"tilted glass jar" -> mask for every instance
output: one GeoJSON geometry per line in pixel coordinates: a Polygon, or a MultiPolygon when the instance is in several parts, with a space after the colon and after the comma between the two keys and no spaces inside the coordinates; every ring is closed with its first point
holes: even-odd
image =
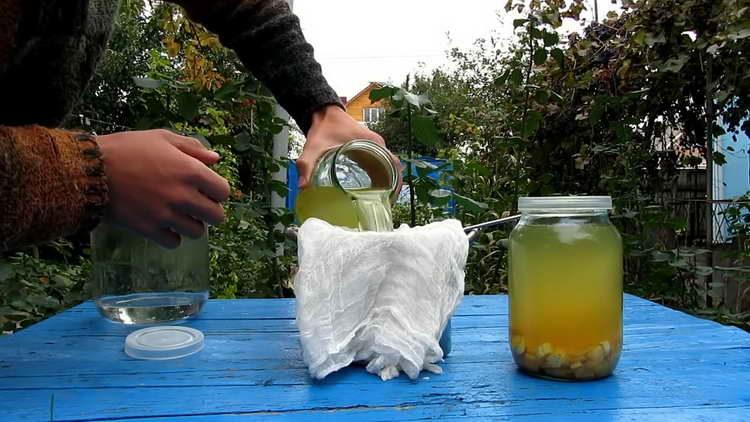
{"type": "Polygon", "coordinates": [[[155,243],[124,229],[103,223],[92,232],[93,265],[90,283],[97,307],[101,314],[112,321],[128,324],[148,324],[168,322],[189,317],[199,313],[209,296],[209,255],[207,234],[197,239],[183,238],[181,245],[173,250],[164,249],[155,243]]]}
{"type": "Polygon", "coordinates": [[[329,150],[317,161],[308,187],[301,191],[297,199],[295,212],[300,223],[311,217],[324,220],[334,225],[365,231],[392,231],[391,204],[397,197],[401,187],[400,173],[386,149],[368,140],[352,140],[342,146],[329,150]]]}
{"type": "Polygon", "coordinates": [[[395,166],[388,151],[372,141],[360,139],[356,139],[346,143],[339,147],[328,151],[319,159],[313,174],[312,186],[332,186],[345,190],[352,190],[372,188],[385,190],[389,192],[390,198],[395,199],[400,190],[399,170],[395,166]]]}
{"type": "Polygon", "coordinates": [[[519,210],[522,214],[521,220],[511,233],[509,241],[509,278],[510,326],[509,339],[514,360],[521,370],[530,374],[550,378],[568,380],[588,380],[602,378],[611,374],[618,362],[622,348],[623,270],[622,241],[617,229],[609,222],[608,211],[612,208],[611,197],[583,197],[528,197],[519,199],[519,210]]]}

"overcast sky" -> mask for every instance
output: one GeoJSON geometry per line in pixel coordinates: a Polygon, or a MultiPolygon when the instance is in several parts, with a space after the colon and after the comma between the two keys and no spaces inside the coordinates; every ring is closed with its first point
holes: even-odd
{"type": "MultiPolygon", "coordinates": [[[[305,36],[315,49],[316,55],[329,82],[341,96],[351,97],[367,85],[368,81],[382,81],[400,84],[407,74],[418,69],[422,62],[427,69],[446,64],[446,51],[452,47],[469,47],[477,38],[495,35],[508,38],[512,31],[512,16],[508,16],[502,8],[506,0],[379,0],[375,1],[353,0],[294,0],[294,11],[300,18],[305,36]]],[[[609,0],[599,0],[600,16],[615,8],[609,0]]],[[[593,11],[583,13],[593,17],[593,11]]]]}

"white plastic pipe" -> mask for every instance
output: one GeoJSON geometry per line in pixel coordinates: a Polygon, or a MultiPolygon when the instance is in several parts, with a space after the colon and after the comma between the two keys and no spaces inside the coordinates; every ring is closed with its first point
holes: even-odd
{"type": "MultiPolygon", "coordinates": [[[[289,138],[289,130],[287,126],[285,126],[278,134],[274,135],[273,142],[273,149],[272,154],[274,159],[280,160],[288,158],[289,138]]],[[[272,192],[271,197],[271,205],[273,209],[286,208],[286,202],[285,198],[275,192],[272,192]]],[[[287,184],[287,171],[286,167],[282,167],[272,175],[272,179],[287,184]]],[[[277,103],[275,111],[277,117],[286,121],[289,119],[289,114],[277,103]]]]}
{"type": "MultiPolygon", "coordinates": [[[[280,133],[276,134],[273,139],[273,158],[279,160],[288,158],[289,140],[289,129],[285,126],[280,133]]],[[[273,209],[285,208],[286,204],[285,198],[272,191],[271,198],[271,205],[273,209]]],[[[272,175],[273,180],[279,181],[285,184],[287,183],[287,169],[284,166],[272,175]]],[[[275,110],[276,116],[281,119],[288,122],[289,115],[281,106],[277,104],[275,110]]],[[[293,8],[293,0],[287,0],[292,10],[293,8]]]]}
{"type": "MultiPolygon", "coordinates": [[[[279,160],[288,158],[289,140],[289,131],[287,126],[283,126],[285,127],[277,134],[273,137],[273,148],[272,155],[274,159],[279,160]]],[[[273,210],[283,210],[286,206],[286,198],[273,191],[271,192],[271,206],[273,210]]],[[[272,179],[287,185],[287,167],[281,166],[279,170],[272,175],[272,179]]],[[[289,121],[289,114],[277,103],[275,111],[277,117],[285,121],[289,121]]],[[[276,251],[276,255],[280,256],[284,254],[283,244],[279,244],[276,251]]],[[[281,231],[284,229],[282,225],[278,224],[275,229],[281,231]]],[[[287,0],[291,9],[293,9],[293,0],[287,0]]]]}

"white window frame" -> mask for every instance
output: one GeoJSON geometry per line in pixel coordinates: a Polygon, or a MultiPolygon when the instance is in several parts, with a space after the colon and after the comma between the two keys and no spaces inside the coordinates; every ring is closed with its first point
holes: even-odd
{"type": "Polygon", "coordinates": [[[381,107],[364,107],[363,110],[363,122],[368,123],[374,123],[379,122],[383,118],[385,113],[385,109],[381,107]]]}

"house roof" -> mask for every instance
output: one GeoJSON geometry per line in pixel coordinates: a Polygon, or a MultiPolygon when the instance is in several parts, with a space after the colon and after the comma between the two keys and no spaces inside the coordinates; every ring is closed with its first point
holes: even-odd
{"type": "Polygon", "coordinates": [[[359,98],[370,90],[375,88],[379,88],[383,87],[386,83],[378,82],[370,82],[367,86],[360,91],[349,99],[346,104],[348,105],[349,104],[359,98]]]}

